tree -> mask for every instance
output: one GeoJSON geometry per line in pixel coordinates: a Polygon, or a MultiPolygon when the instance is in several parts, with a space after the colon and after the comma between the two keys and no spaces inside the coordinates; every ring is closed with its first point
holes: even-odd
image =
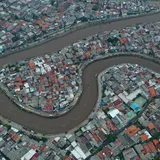
{"type": "Polygon", "coordinates": [[[12,129],[11,128],[11,126],[7,124],[3,124],[7,129],[8,130],[12,129]]]}
{"type": "Polygon", "coordinates": [[[154,52],[151,50],[149,53],[149,55],[154,56],[155,56],[154,52]]]}
{"type": "Polygon", "coordinates": [[[110,142],[114,142],[117,138],[117,136],[115,135],[106,135],[106,140],[110,142]]]}
{"type": "Polygon", "coordinates": [[[83,22],[87,22],[89,20],[85,17],[81,17],[80,20],[83,22]]]}
{"type": "Polygon", "coordinates": [[[78,5],[75,9],[76,12],[79,12],[80,11],[80,7],[78,5]]]}
{"type": "Polygon", "coordinates": [[[67,150],[66,154],[68,157],[71,153],[69,150],[67,150]]]}
{"type": "Polygon", "coordinates": [[[15,69],[16,72],[19,72],[19,68],[17,66],[15,69]]]}
{"type": "Polygon", "coordinates": [[[33,13],[32,15],[33,19],[38,19],[38,16],[37,15],[33,13]]]}
{"type": "MultiPolygon", "coordinates": [[[[80,65],[80,61],[77,61],[76,64],[79,65],[80,65]]],[[[78,73],[78,72],[77,71],[77,73],[78,73]]]]}
{"type": "Polygon", "coordinates": [[[108,43],[112,43],[112,39],[109,37],[107,40],[108,43]]]}
{"type": "Polygon", "coordinates": [[[54,5],[55,1],[56,0],[50,0],[51,5],[54,5]]]}
{"type": "Polygon", "coordinates": [[[44,137],[42,137],[41,140],[42,141],[45,143],[45,141],[46,143],[48,139],[44,137]]]}
{"type": "Polygon", "coordinates": [[[19,40],[19,37],[18,36],[14,36],[13,38],[12,36],[12,41],[15,42],[19,40]]]}
{"type": "Polygon", "coordinates": [[[9,70],[11,68],[15,66],[9,64],[8,66],[9,70]]]}
{"type": "Polygon", "coordinates": [[[18,20],[20,18],[16,15],[14,16],[15,20],[18,20]]]}
{"type": "Polygon", "coordinates": [[[116,37],[111,37],[113,38],[109,37],[107,40],[108,43],[112,43],[114,45],[120,40],[116,37]]]}
{"type": "Polygon", "coordinates": [[[109,108],[106,108],[106,109],[102,111],[107,115],[109,110],[109,108]]]}
{"type": "Polygon", "coordinates": [[[106,86],[107,85],[103,84],[102,92],[105,92],[106,88],[106,86]]]}
{"type": "Polygon", "coordinates": [[[99,8],[98,5],[94,5],[92,8],[92,10],[97,11],[98,11],[99,8]]]}
{"type": "Polygon", "coordinates": [[[104,50],[99,54],[104,55],[105,55],[105,51],[104,50]]]}
{"type": "Polygon", "coordinates": [[[89,122],[93,120],[93,118],[89,118],[89,122]]]}
{"type": "Polygon", "coordinates": [[[47,140],[48,139],[44,137],[40,138],[35,136],[30,136],[30,138],[34,140],[40,142],[38,141],[43,141],[45,143],[47,140]]]}

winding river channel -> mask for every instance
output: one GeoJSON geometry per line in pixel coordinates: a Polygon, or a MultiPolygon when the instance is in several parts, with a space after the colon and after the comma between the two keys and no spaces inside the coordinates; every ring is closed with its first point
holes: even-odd
{"type": "MultiPolygon", "coordinates": [[[[139,58],[138,57],[130,56],[124,57],[120,56],[118,57],[114,57],[107,59],[100,60],[90,64],[85,68],[82,77],[84,90],[77,104],[71,111],[64,115],[55,119],[52,119],[38,116],[34,114],[28,113],[21,110],[10,101],[8,99],[4,94],[0,93],[0,114],[4,117],[25,127],[26,128],[45,134],[56,134],[66,132],[82,123],[88,116],[92,111],[95,105],[97,100],[98,94],[97,80],[95,76],[98,73],[102,72],[103,70],[116,64],[128,63],[139,64],[144,66],[156,72],[160,73],[160,65],[148,60],[139,58]]],[[[31,57],[36,56],[40,56],[52,51],[52,52],[65,46],[87,36],[92,35],[101,31],[108,30],[112,30],[118,28],[120,28],[137,23],[146,23],[160,20],[160,14],[155,14],[155,15],[137,18],[122,21],[114,22],[110,24],[105,24],[100,27],[99,26],[95,26],[88,28],[83,29],[55,40],[50,41],[39,46],[34,47],[30,49],[19,52],[15,54],[4,57],[0,59],[0,67],[4,64],[31,57]]]]}
{"type": "Polygon", "coordinates": [[[112,66],[116,64],[129,63],[139,64],[144,66],[156,72],[160,72],[160,65],[157,64],[148,60],[143,59],[136,57],[131,56],[123,57],[119,56],[121,57],[114,57],[109,59],[105,59],[97,61],[89,65],[85,68],[82,76],[83,82],[83,88],[84,86],[83,92],[77,104],[71,111],[64,115],[55,119],[51,119],[38,116],[34,114],[24,112],[17,107],[10,101],[8,99],[5,95],[1,94],[0,95],[0,111],[1,115],[11,120],[20,124],[26,128],[31,129],[44,134],[55,134],[65,132],[75,127],[84,121],[87,117],[92,111],[94,107],[97,100],[98,94],[97,80],[95,76],[98,72],[99,73],[105,69],[112,66]],[[86,87],[88,86],[88,83],[90,87],[86,87]]]}

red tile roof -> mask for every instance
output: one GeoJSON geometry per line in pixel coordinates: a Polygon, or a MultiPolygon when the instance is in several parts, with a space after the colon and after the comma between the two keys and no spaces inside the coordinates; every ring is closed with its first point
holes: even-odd
{"type": "Polygon", "coordinates": [[[32,160],[37,160],[38,156],[39,158],[39,153],[35,153],[31,159],[32,160]]]}
{"type": "Polygon", "coordinates": [[[134,125],[132,125],[125,130],[125,131],[128,135],[132,137],[133,136],[139,131],[141,130],[134,125]]]}
{"type": "Polygon", "coordinates": [[[156,147],[154,146],[153,142],[149,141],[151,142],[147,142],[149,143],[147,144],[149,147],[152,153],[156,153],[157,151],[156,147]]]}
{"type": "Polygon", "coordinates": [[[154,87],[150,87],[149,90],[151,98],[152,97],[156,97],[157,95],[154,87]]]}
{"type": "Polygon", "coordinates": [[[127,38],[123,38],[125,37],[121,38],[120,39],[121,44],[123,44],[127,43],[127,38]]]}
{"type": "Polygon", "coordinates": [[[99,137],[95,134],[93,134],[93,138],[94,138],[96,142],[100,142],[101,141],[99,137]]]}
{"type": "Polygon", "coordinates": [[[151,151],[147,144],[143,144],[144,150],[144,154],[148,153],[152,152],[151,151]]]}
{"type": "Polygon", "coordinates": [[[65,160],[71,160],[71,157],[69,156],[64,159],[65,160]]]}
{"type": "Polygon", "coordinates": [[[112,155],[112,153],[110,149],[106,146],[106,148],[105,146],[102,150],[102,154],[103,153],[108,156],[112,155]]]}
{"type": "Polygon", "coordinates": [[[153,123],[149,123],[151,124],[147,124],[149,125],[147,126],[149,130],[151,130],[155,128],[154,124],[153,123]]]}
{"type": "Polygon", "coordinates": [[[100,159],[105,160],[105,157],[101,154],[103,153],[99,153],[97,154],[100,159]]]}
{"type": "Polygon", "coordinates": [[[117,130],[117,129],[111,120],[107,120],[107,124],[109,128],[113,131],[117,130]]]}
{"type": "Polygon", "coordinates": [[[33,62],[29,62],[29,66],[31,67],[35,67],[35,63],[33,62]]]}
{"type": "Polygon", "coordinates": [[[112,103],[116,106],[122,103],[123,101],[119,99],[114,102],[112,103]]]}
{"type": "Polygon", "coordinates": [[[145,134],[141,134],[140,137],[142,141],[144,141],[148,140],[148,136],[145,134]]]}
{"type": "Polygon", "coordinates": [[[48,105],[43,107],[43,111],[52,111],[53,110],[53,106],[52,105],[48,105]]]}
{"type": "Polygon", "coordinates": [[[160,143],[158,139],[154,139],[153,141],[155,146],[157,146],[158,143],[160,143]]]}

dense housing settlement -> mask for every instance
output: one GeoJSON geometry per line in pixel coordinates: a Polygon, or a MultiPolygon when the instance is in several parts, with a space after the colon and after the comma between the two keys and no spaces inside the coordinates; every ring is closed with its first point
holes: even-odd
{"type": "Polygon", "coordinates": [[[128,16],[137,15],[145,13],[157,11],[159,9],[159,5],[155,5],[150,1],[148,0],[144,2],[140,0],[137,1],[133,0],[128,1],[126,0],[121,1],[121,0],[86,0],[65,0],[67,1],[59,0],[20,0],[22,1],[14,0],[4,0],[0,2],[0,54],[5,54],[9,52],[12,52],[18,49],[22,49],[41,42],[49,38],[57,35],[57,33],[62,33],[73,29],[72,27],[78,24],[79,25],[83,24],[83,22],[92,22],[100,20],[109,20],[128,16]]]}
{"type": "Polygon", "coordinates": [[[159,139],[160,135],[159,117],[160,113],[159,107],[160,101],[158,98],[160,94],[160,75],[142,66],[134,64],[120,64],[107,69],[102,74],[100,80],[101,86],[102,98],[97,112],[89,119],[88,123],[81,127],[73,133],[67,133],[63,136],[57,136],[48,139],[44,138],[37,138],[34,136],[34,132],[29,136],[22,132],[14,128],[4,124],[0,125],[0,146],[1,156],[10,158],[12,160],[17,159],[26,160],[62,160],[60,159],[69,160],[83,160],[87,159],[96,160],[119,160],[121,159],[128,160],[128,157],[134,160],[149,160],[158,156],[159,156],[160,143],[159,139]]]}
{"type": "MultiPolygon", "coordinates": [[[[0,159],[7,160],[81,160],[89,159],[92,160],[144,160],[159,159],[160,143],[160,102],[159,98],[160,94],[160,75],[140,65],[132,64],[119,64],[104,70],[98,77],[100,86],[100,99],[97,103],[98,108],[90,117],[87,122],[74,132],[65,133],[64,135],[56,135],[49,138],[37,138],[35,132],[31,131],[29,135],[3,122],[0,122],[0,159]]],[[[18,62],[4,65],[0,72],[0,86],[10,99],[23,109],[34,112],[43,116],[58,116],[67,112],[75,104],[83,89],[81,77],[83,65],[91,62],[96,59],[106,57],[123,52],[128,54],[132,52],[138,54],[149,55],[158,59],[160,55],[160,22],[148,24],[136,24],[123,29],[100,33],[86,38],[68,46],[54,53],[48,54],[42,57],[32,58],[18,62]]],[[[36,41],[38,43],[48,38],[58,32],[64,32],[76,25],[80,25],[84,22],[89,22],[96,21],[101,19],[108,20],[155,11],[159,8],[149,1],[143,1],[99,0],[69,0],[65,1],[43,0],[44,1],[30,0],[19,1],[13,0],[4,0],[0,5],[0,54],[4,54],[18,48],[21,49],[28,46],[36,41]]]]}
{"type": "Polygon", "coordinates": [[[114,53],[123,52],[130,52],[141,53],[145,55],[149,55],[159,57],[160,55],[160,24],[158,21],[157,23],[147,24],[143,25],[139,24],[132,26],[127,27],[121,30],[116,30],[109,32],[105,32],[101,33],[88,37],[62,49],[54,53],[45,55],[44,57],[40,57],[34,58],[11,64],[7,64],[1,69],[0,74],[1,87],[7,94],[17,105],[25,109],[42,115],[49,116],[57,116],[62,114],[68,111],[75,103],[80,94],[82,90],[81,73],[81,67],[85,62],[89,62],[100,57],[114,55],[114,53]]]}

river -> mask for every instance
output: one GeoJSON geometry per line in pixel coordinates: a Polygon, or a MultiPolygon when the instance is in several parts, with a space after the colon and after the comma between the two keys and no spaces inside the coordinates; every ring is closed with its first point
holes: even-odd
{"type": "MultiPolygon", "coordinates": [[[[91,64],[85,68],[82,77],[84,89],[81,97],[80,98],[78,103],[71,111],[64,115],[55,119],[51,119],[38,116],[33,114],[27,113],[21,110],[16,106],[4,95],[0,93],[0,114],[5,117],[29,129],[45,134],[56,134],[66,132],[71,129],[82,123],[88,116],[92,111],[94,107],[98,96],[97,83],[95,76],[95,74],[99,73],[108,67],[110,67],[116,64],[127,63],[137,63],[145,66],[157,72],[160,72],[159,65],[150,61],[130,56],[132,57],[117,57],[98,61],[91,64]]],[[[26,59],[32,57],[41,56],[46,53],[53,52],[81,39],[86,37],[97,33],[101,31],[109,31],[115,29],[122,28],[126,26],[131,25],[138,23],[147,23],[154,22],[160,20],[160,13],[158,14],[125,20],[99,25],[94,26],[76,31],[70,34],[64,36],[60,38],[52,40],[48,42],[32,48],[7,56],[0,58],[0,66],[3,66],[4,64],[26,59]]]]}
{"type": "Polygon", "coordinates": [[[16,54],[11,54],[5,57],[0,58],[0,66],[5,65],[3,64],[10,63],[16,61],[23,60],[27,58],[32,57],[41,56],[47,53],[53,52],[57,50],[61,49],[64,47],[88,36],[90,36],[103,31],[111,31],[111,30],[123,28],[129,25],[133,25],[137,23],[148,23],[158,21],[160,20],[160,13],[152,15],[142,17],[129,19],[125,20],[118,21],[110,23],[110,24],[108,23],[100,25],[93,26],[76,31],[59,38],[55,39],[45,43],[38,46],[33,47],[20,52],[14,53],[16,54]]]}
{"type": "Polygon", "coordinates": [[[1,94],[0,95],[0,111],[1,115],[19,124],[20,124],[26,128],[31,129],[44,134],[56,134],[66,132],[75,127],[84,121],[92,111],[94,107],[97,100],[98,94],[97,81],[95,75],[95,74],[99,73],[105,69],[112,66],[116,64],[129,63],[139,64],[145,66],[154,71],[160,73],[159,67],[160,67],[159,65],[155,63],[148,60],[143,59],[136,57],[131,56],[127,57],[123,57],[119,56],[121,57],[114,57],[109,59],[105,59],[97,61],[87,66],[84,70],[82,77],[84,89],[82,95],[79,100],[78,103],[71,111],[64,115],[55,119],[51,119],[38,116],[34,114],[27,113],[21,110],[17,107],[10,101],[8,99],[5,95],[1,94]],[[88,84],[90,84],[89,87],[88,86],[87,88],[88,84]]]}

